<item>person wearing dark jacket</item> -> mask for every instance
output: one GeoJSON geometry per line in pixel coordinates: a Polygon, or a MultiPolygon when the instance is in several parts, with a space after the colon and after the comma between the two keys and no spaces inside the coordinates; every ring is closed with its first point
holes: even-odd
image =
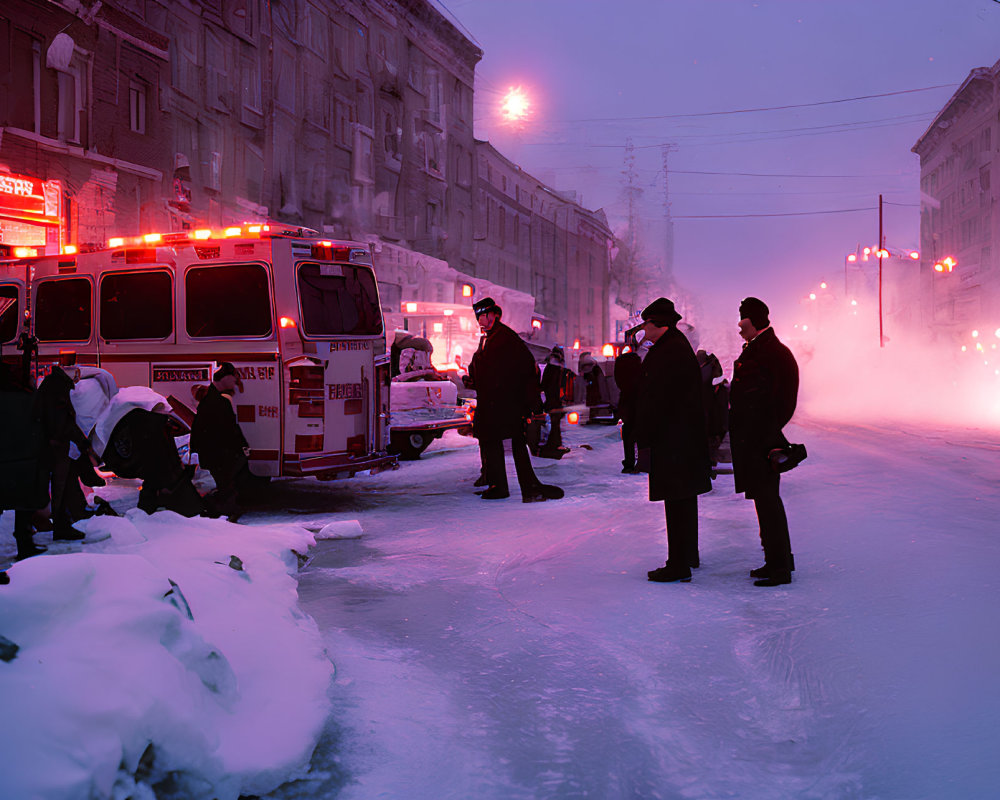
{"type": "Polygon", "coordinates": [[[619,391],[618,413],[622,422],[621,430],[624,454],[622,472],[628,474],[636,474],[640,472],[636,463],[637,447],[635,431],[638,403],[639,384],[642,368],[642,359],[633,349],[620,354],[615,360],[614,369],[614,379],[619,391]]]}
{"type": "Polygon", "coordinates": [[[473,421],[474,433],[480,444],[487,487],[481,494],[482,499],[503,499],[509,497],[503,442],[509,438],[523,502],[532,502],[562,498],[563,492],[559,487],[543,485],[532,469],[525,436],[525,421],[542,411],[537,367],[529,349],[513,330],[501,322],[502,311],[492,298],[484,298],[473,305],[474,313],[484,334],[469,370],[478,397],[473,421]]]}
{"type": "Polygon", "coordinates": [[[17,545],[17,560],[44,553],[46,548],[33,542],[32,514],[45,508],[49,500],[48,492],[49,474],[45,460],[46,448],[42,428],[34,413],[33,392],[14,376],[5,364],[0,363],[0,439],[3,443],[0,453],[0,510],[14,510],[13,534],[17,545]]]}
{"type": "Polygon", "coordinates": [[[739,333],[746,342],[742,353],[735,362],[730,398],[730,438],[736,491],[754,501],[766,564],[750,572],[757,586],[776,586],[790,583],[794,566],[786,514],[779,493],[779,474],[771,466],[768,455],[771,450],[788,444],[781,429],[790,421],[796,406],[799,377],[797,364],[789,349],[779,341],[770,325],[768,307],[759,299],[749,296],[740,305],[739,333]]]}
{"type": "Polygon", "coordinates": [[[232,402],[229,398],[239,383],[238,373],[230,362],[221,362],[207,391],[199,402],[191,430],[190,449],[198,454],[199,464],[210,472],[216,485],[214,500],[216,513],[233,518],[239,516],[238,495],[250,489],[256,478],[248,469],[248,443],[238,423],[232,402]]]}
{"type": "Polygon", "coordinates": [[[665,565],[648,573],[649,580],[658,582],[691,581],[691,569],[699,566],[697,496],[711,491],[710,465],[704,427],[700,371],[694,352],[688,340],[675,324],[681,319],[671,300],[660,297],[642,311],[644,337],[653,342],[642,364],[638,399],[637,438],[640,449],[649,449],[649,500],[664,501],[668,554],[665,565]]]}
{"type": "Polygon", "coordinates": [[[74,381],[60,366],[54,365],[35,393],[34,404],[35,419],[41,424],[45,446],[45,462],[50,475],[51,497],[51,514],[54,540],[82,540],[86,534],[73,527],[75,506],[85,505],[79,483],[81,468],[70,454],[70,444],[75,445],[80,454],[77,460],[86,460],[92,473],[91,446],[87,437],[78,425],[71,399],[74,381]]]}

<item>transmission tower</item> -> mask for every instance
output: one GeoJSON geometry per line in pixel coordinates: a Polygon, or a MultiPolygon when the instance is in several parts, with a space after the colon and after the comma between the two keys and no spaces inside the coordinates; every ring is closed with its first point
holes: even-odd
{"type": "Polygon", "coordinates": [[[671,214],[671,207],[669,187],[669,172],[668,157],[669,153],[676,150],[676,146],[672,143],[666,143],[661,148],[663,172],[664,192],[663,206],[664,220],[664,249],[663,272],[664,281],[668,285],[672,284],[673,278],[674,252],[674,225],[671,214]]]}

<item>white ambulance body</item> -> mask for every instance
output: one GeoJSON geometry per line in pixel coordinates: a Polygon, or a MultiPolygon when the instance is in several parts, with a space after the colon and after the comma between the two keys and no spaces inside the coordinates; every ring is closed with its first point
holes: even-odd
{"type": "Polygon", "coordinates": [[[119,386],[144,385],[169,398],[178,417],[191,423],[200,392],[223,360],[234,364],[242,381],[234,399],[238,420],[251,448],[250,469],[259,475],[332,478],[396,466],[388,452],[389,362],[370,247],[363,243],[323,240],[310,231],[268,222],[216,231],[203,230],[110,240],[108,250],[0,260],[0,302],[14,299],[0,323],[5,360],[10,365],[21,317],[30,310],[32,332],[38,340],[37,374],[46,375],[50,364],[71,361],[103,367],[112,373],[119,386]]]}

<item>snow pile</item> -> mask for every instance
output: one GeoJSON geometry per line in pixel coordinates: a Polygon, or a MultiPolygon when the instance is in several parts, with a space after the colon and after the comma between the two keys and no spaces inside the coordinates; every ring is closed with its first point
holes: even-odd
{"type": "Polygon", "coordinates": [[[265,793],[305,772],[329,708],[327,691],[332,671],[314,621],[297,609],[297,556],[315,543],[312,534],[294,525],[238,526],[223,520],[187,519],[166,511],[149,516],[134,509],[125,518],[97,517],[78,524],[92,542],[81,552],[41,556],[15,564],[9,571],[11,583],[0,590],[0,633],[18,647],[0,652],[0,702],[7,724],[0,735],[0,788],[4,797],[45,798],[114,797],[151,798],[161,794],[190,798],[226,798],[265,793]]]}

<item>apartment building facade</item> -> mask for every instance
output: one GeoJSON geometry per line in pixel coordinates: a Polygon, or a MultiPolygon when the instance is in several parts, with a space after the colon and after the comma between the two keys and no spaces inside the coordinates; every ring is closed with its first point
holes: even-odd
{"type": "Polygon", "coordinates": [[[922,324],[943,335],[956,335],[983,325],[1000,326],[1000,216],[997,212],[998,186],[991,178],[1000,162],[1000,60],[993,66],[973,70],[912,148],[920,158],[921,215],[920,220],[920,284],[922,324]],[[936,270],[935,265],[950,257],[955,267],[936,270]]]}
{"type": "Polygon", "coordinates": [[[571,345],[578,341],[582,347],[599,347],[608,340],[610,326],[609,317],[610,256],[613,236],[603,211],[591,211],[530,175],[502,155],[488,141],[477,141],[478,177],[476,211],[476,276],[534,295],[539,338],[571,345]]]}

